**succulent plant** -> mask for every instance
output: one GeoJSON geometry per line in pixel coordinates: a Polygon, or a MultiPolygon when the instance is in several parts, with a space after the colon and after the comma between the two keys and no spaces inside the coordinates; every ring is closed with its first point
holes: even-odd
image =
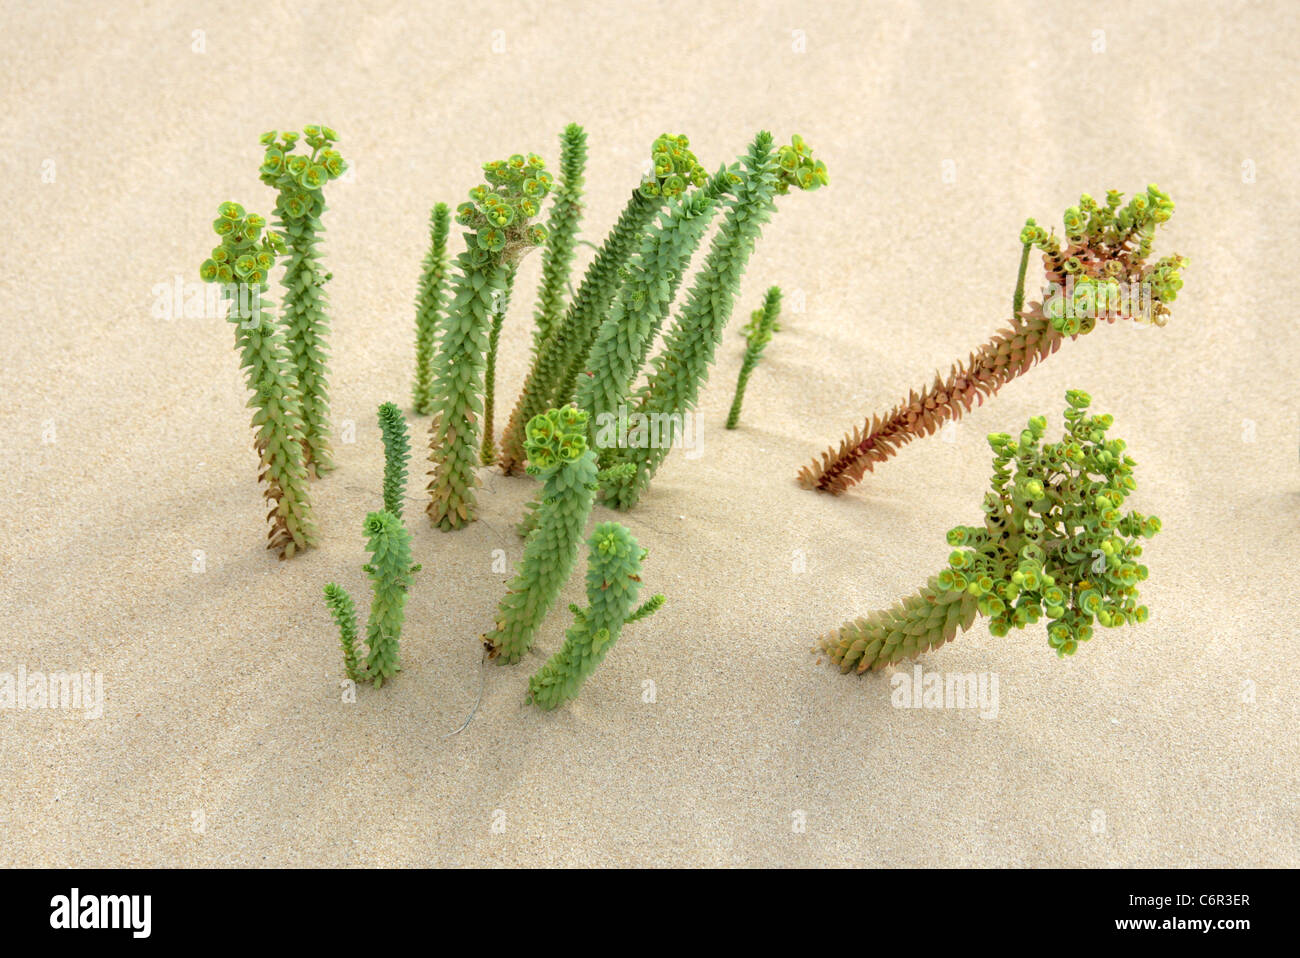
{"type": "Polygon", "coordinates": [[[503,664],[517,662],[530,648],[537,629],[569,577],[592,505],[597,483],[596,455],[586,445],[586,414],[570,406],[536,415],[528,426],[526,444],[529,473],[542,481],[543,487],[532,528],[525,541],[524,552],[508,590],[499,604],[495,628],[482,638],[490,656],[503,664]]]}
{"type": "Polygon", "coordinates": [[[578,124],[570,123],[562,133],[560,147],[559,180],[547,221],[547,238],[541,264],[542,279],[534,312],[534,351],[545,341],[565,310],[566,290],[575,253],[575,242],[581,220],[586,155],[586,131],[578,124]]]}
{"type": "Polygon", "coordinates": [[[770,132],[760,132],[736,171],[731,204],[684,304],[666,336],[662,350],[652,359],[648,383],[638,394],[635,414],[649,421],[666,423],[668,436],[660,435],[659,441],[619,450],[615,460],[634,467],[601,486],[602,500],[619,510],[633,507],[670,450],[678,429],[693,409],[730,316],[743,273],[762,228],[775,208],[774,197],[788,191],[791,186],[812,191],[828,183],[825,167],[811,160],[811,149],[797,136],[792,145],[775,150],[770,132]]]}
{"type": "Polygon", "coordinates": [[[951,641],[959,630],[969,629],[977,615],[987,616],[992,635],[1001,636],[1045,619],[1049,645],[1061,656],[1070,655],[1094,634],[1094,626],[1115,627],[1147,620],[1147,607],[1139,604],[1138,584],[1147,578],[1140,541],[1161,531],[1158,518],[1122,509],[1128,496],[1136,489],[1135,466],[1123,440],[1106,438],[1113,419],[1108,415],[1088,415],[1089,395],[1073,389],[1066,394],[1065,432],[1060,442],[1042,444],[1047,425],[1044,417],[1033,417],[1017,438],[1001,433],[988,436],[994,456],[991,489],[984,497],[982,525],[954,527],[946,537],[953,550],[946,566],[920,590],[893,607],[847,623],[823,638],[815,651],[826,652],[842,671],[878,669],[951,641]]]}
{"type": "Polygon", "coordinates": [[[416,340],[416,369],[413,392],[413,408],[417,414],[426,415],[433,410],[432,383],[432,363],[437,327],[444,306],[446,273],[448,268],[447,240],[450,220],[449,209],[445,203],[436,203],[430,215],[431,247],[424,260],[417,299],[416,340]]]}
{"type": "Polygon", "coordinates": [[[536,350],[533,362],[502,438],[501,469],[507,473],[515,471],[524,463],[524,430],[531,418],[549,408],[564,405],[573,399],[577,377],[606,314],[620,287],[624,265],[637,249],[654,216],[666,201],[683,194],[691,186],[704,186],[709,179],[691,151],[686,137],[663,134],[654,141],[651,154],[651,167],[638,188],[634,190],[618,220],[588,268],[569,308],[536,350]]]}
{"type": "Polygon", "coordinates": [[[635,379],[671,307],[674,294],[718,206],[717,198],[729,187],[731,174],[724,170],[712,179],[709,186],[686,197],[672,199],[649,230],[638,253],[629,264],[623,285],[601,326],[587,358],[585,374],[579,377],[576,404],[589,414],[589,433],[593,447],[602,424],[623,412],[635,379]]]}
{"type": "Polygon", "coordinates": [[[428,513],[433,523],[445,530],[458,529],[476,518],[476,469],[480,455],[479,443],[484,423],[484,396],[487,355],[494,319],[506,303],[518,258],[547,239],[545,227],[531,223],[553,182],[539,156],[517,154],[506,160],[484,164],[486,182],[470,190],[470,200],[458,207],[456,221],[465,228],[466,250],[457,257],[450,299],[444,316],[434,360],[434,415],[430,436],[432,469],[428,513]]]}
{"type": "Polygon", "coordinates": [[[738,377],[732,404],[726,422],[726,429],[737,429],[747,383],[778,325],[782,290],[773,285],[766,293],[763,306],[752,313],[750,322],[742,330],[746,337],[746,349],[738,377]]]}
{"type": "Polygon", "coordinates": [[[586,577],[587,607],[570,606],[576,622],[567,632],[564,644],[529,680],[529,701],[546,711],[576,697],[582,685],[603,660],[618,639],[624,626],[654,613],[663,604],[664,595],[657,595],[634,609],[641,585],[641,564],[646,554],[626,527],[614,522],[598,524],[589,540],[589,556],[586,577]]]}
{"type": "Polygon", "coordinates": [[[295,152],[300,136],[295,132],[262,134],[261,142],[265,150],[259,178],[278,191],[275,213],[286,239],[288,256],[283,277],[282,319],[286,329],[286,342],[295,370],[301,400],[307,466],[319,476],[333,469],[327,384],[328,324],[324,286],[331,275],[322,271],[317,248],[323,233],[324,185],[347,172],[346,162],[334,147],[338,135],[330,127],[310,125],[303,129],[302,144],[308,152],[295,152]]]}
{"type": "Polygon", "coordinates": [[[411,535],[398,517],[386,511],[368,513],[363,527],[372,561],[362,567],[371,579],[372,597],[366,636],[367,651],[364,662],[358,662],[356,614],[352,599],[345,589],[332,583],[325,586],[325,600],[339,628],[347,675],[354,681],[369,681],[377,688],[392,680],[400,670],[400,639],[408,590],[420,567],[411,562],[411,535]]]}
{"type": "Polygon", "coordinates": [[[1124,204],[1122,194],[1110,190],[1103,206],[1086,194],[1064,214],[1065,244],[1030,219],[1021,233],[1022,253],[1011,323],[943,377],[938,374],[930,387],[914,392],[885,416],[873,416],[799,472],[798,481],[805,487],[838,495],[914,439],[932,434],[1056,351],[1063,341],[1089,333],[1103,322],[1144,321],[1163,327],[1182,283],[1180,272],[1187,261],[1176,254],[1148,264],[1156,228],[1173,214],[1174,203],[1154,185],[1124,204]],[[1042,251],[1047,283],[1044,302],[1023,307],[1024,275],[1031,247],[1042,251]]]}
{"type": "Polygon", "coordinates": [[[400,520],[402,516],[407,484],[407,466],[410,456],[410,446],[406,420],[399,408],[394,403],[386,402],[379,407],[378,417],[385,454],[385,467],[383,483],[384,510],[400,520]]]}
{"type": "Polygon", "coordinates": [[[309,496],[304,448],[305,431],[296,377],[284,334],[264,299],[269,272],[286,249],[282,235],[266,229],[265,218],[248,212],[238,203],[223,202],[212,228],[222,240],[199,269],[202,280],[221,284],[223,296],[231,305],[227,318],[234,326],[236,341],[251,397],[255,446],[261,460],[259,480],[265,482],[265,496],[270,506],[268,544],[283,560],[315,543],[316,529],[309,496]]]}

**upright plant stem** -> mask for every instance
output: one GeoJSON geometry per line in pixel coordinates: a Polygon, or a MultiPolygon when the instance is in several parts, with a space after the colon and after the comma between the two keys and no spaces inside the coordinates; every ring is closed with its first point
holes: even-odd
{"type": "Polygon", "coordinates": [[[575,240],[581,220],[586,152],[586,133],[579,124],[568,124],[561,137],[560,160],[560,177],[547,222],[547,241],[542,254],[542,280],[534,316],[535,324],[533,342],[534,352],[545,341],[565,310],[566,290],[575,253],[575,240]]]}
{"type": "Polygon", "coordinates": [[[416,366],[413,391],[413,408],[417,414],[426,415],[433,410],[432,383],[432,363],[437,326],[443,308],[445,280],[448,266],[447,243],[449,228],[449,211],[446,203],[437,203],[433,209],[430,219],[431,247],[424,260],[417,301],[416,342],[416,366]]]}
{"type": "Polygon", "coordinates": [[[499,347],[500,335],[504,319],[509,307],[510,295],[515,281],[516,267],[511,265],[505,293],[497,298],[494,305],[489,337],[485,371],[483,433],[481,453],[481,463],[487,467],[496,463],[497,455],[494,434],[494,400],[496,359],[499,347]]]}

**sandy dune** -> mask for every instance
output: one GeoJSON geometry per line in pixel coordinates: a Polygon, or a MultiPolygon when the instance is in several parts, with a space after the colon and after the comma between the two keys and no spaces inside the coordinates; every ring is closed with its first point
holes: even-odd
{"type": "MultiPolygon", "coordinates": [[[[1295,377],[1300,338],[1286,293],[1297,210],[1295,5],[1103,5],[1067,15],[1054,5],[754,4],[472,4],[373,15],[365,3],[250,4],[248,24],[203,4],[151,3],[132,15],[4,2],[0,201],[5,212],[0,409],[1,672],[73,670],[103,674],[104,715],[0,710],[6,800],[0,803],[0,864],[9,865],[734,865],[1300,865],[1296,535],[1300,530],[1295,377]],[[830,189],[784,198],[757,251],[703,402],[703,456],[672,455],[628,524],[650,551],[644,580],[669,601],[653,620],[630,628],[575,704],[548,715],[523,704],[527,675],[561,642],[567,615],[553,614],[526,666],[487,669],[477,717],[456,737],[481,685],[479,644],[508,575],[492,572],[494,549],[518,559],[517,521],[534,481],[487,476],[480,523],[452,535],[428,527],[416,481],[410,508],[421,575],[411,596],[400,679],[342,703],[340,652],[319,590],[334,579],[364,600],[362,518],[378,501],[382,460],[374,409],[389,398],[409,407],[415,287],[431,203],[460,201],[486,159],[533,149],[555,163],[559,130],[575,119],[589,131],[587,239],[599,242],[619,211],[656,133],[683,131],[708,168],[740,154],[757,130],[803,134],[830,167],[830,189]],[[888,676],[843,677],[808,653],[817,634],[908,593],[943,565],[949,526],[976,520],[989,469],[985,436],[1043,412],[1058,430],[1064,390],[1086,388],[1140,463],[1134,506],[1165,522],[1149,549],[1148,624],[1107,633],[1058,662],[1040,628],[995,640],[983,625],[921,661],[925,669],[998,675],[998,712],[893,708],[888,676]],[[260,547],[266,530],[231,329],[219,319],[156,316],[158,285],[195,282],[219,200],[270,213],[272,195],[257,179],[258,134],[323,120],[336,128],[356,176],[330,187],[325,258],[333,277],[332,400],[340,470],[314,485],[322,547],[284,564],[260,547]],[[1008,311],[1024,217],[1053,224],[1082,191],[1136,190],[1152,180],[1179,204],[1158,248],[1190,257],[1185,286],[1166,329],[1107,328],[1075,342],[940,438],[917,443],[845,497],[799,490],[795,470],[867,412],[882,411],[994,332],[1008,311]],[[793,308],[750,384],[741,430],[722,430],[743,348],[739,325],[774,282],[793,308]]],[[[523,264],[499,370],[501,422],[524,375],[538,256],[523,264]]]]}

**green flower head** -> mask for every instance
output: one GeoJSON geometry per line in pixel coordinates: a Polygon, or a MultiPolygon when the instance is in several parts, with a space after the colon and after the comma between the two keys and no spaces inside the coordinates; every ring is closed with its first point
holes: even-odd
{"type": "Polygon", "coordinates": [[[1136,486],[1132,474],[1135,463],[1123,453],[1123,441],[1106,439],[1112,416],[1087,414],[1092,397],[1077,389],[1066,393],[1066,432],[1058,443],[1042,444],[1047,425],[1044,417],[1033,417],[1015,444],[1005,433],[988,437],[994,453],[994,487],[986,497],[984,526],[961,526],[949,531],[948,544],[956,548],[937,580],[941,589],[976,595],[995,635],[1048,618],[1048,643],[1062,656],[1071,654],[1092,635],[1093,623],[1109,626],[1141,621],[1147,613],[1137,603],[1137,584],[1146,578],[1147,568],[1136,561],[1142,550],[1136,538],[1160,531],[1156,518],[1121,510],[1126,498],[1136,486]]]}
{"type": "Polygon", "coordinates": [[[525,449],[529,465],[529,471],[535,475],[568,462],[575,462],[587,452],[586,426],[588,414],[573,407],[563,407],[550,410],[531,419],[525,430],[525,449]]]}
{"type": "Polygon", "coordinates": [[[812,159],[812,148],[797,134],[792,137],[791,144],[781,147],[777,150],[778,182],[778,193],[787,193],[791,186],[807,191],[815,190],[829,183],[828,171],[823,161],[812,159]]]}
{"type": "Polygon", "coordinates": [[[656,138],[651,149],[651,171],[643,180],[640,189],[642,195],[648,197],[671,197],[679,195],[685,190],[687,183],[707,182],[707,173],[700,165],[695,155],[689,148],[689,139],[683,135],[674,136],[666,133],[656,138]]]}

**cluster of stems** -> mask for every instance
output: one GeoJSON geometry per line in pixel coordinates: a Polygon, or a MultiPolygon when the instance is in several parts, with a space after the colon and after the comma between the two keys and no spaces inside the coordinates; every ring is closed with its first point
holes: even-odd
{"type": "Polygon", "coordinates": [[[747,383],[773,334],[779,327],[778,321],[781,299],[781,289],[773,285],[767,292],[762,307],[752,313],[750,323],[743,328],[746,339],[746,349],[738,376],[733,399],[725,426],[730,430],[737,428],[747,383]]]}
{"type": "Polygon", "coordinates": [[[946,567],[916,593],[890,608],[847,623],[823,637],[815,651],[825,652],[844,672],[875,670],[946,643],[981,615],[988,617],[991,635],[1000,636],[1045,619],[1049,644],[1060,656],[1071,655],[1092,637],[1094,626],[1115,627],[1147,620],[1147,608],[1139,604],[1138,583],[1148,578],[1139,538],[1151,538],[1161,529],[1158,518],[1122,509],[1126,498],[1135,490],[1134,467],[1123,440],[1106,438],[1112,416],[1086,414],[1091,401],[1086,393],[1072,390],[1066,394],[1065,433],[1058,443],[1042,444],[1047,420],[1034,416],[1017,439],[1001,433],[988,436],[994,453],[991,489],[984,497],[982,525],[954,527],[947,535],[953,549],[946,567]]]}
{"type": "Polygon", "coordinates": [[[199,269],[202,280],[221,284],[223,297],[230,305],[227,319],[235,327],[235,337],[251,398],[256,449],[261,461],[259,480],[264,482],[270,526],[268,547],[284,559],[314,544],[317,535],[309,497],[304,441],[305,429],[298,383],[285,332],[264,299],[269,273],[285,249],[284,238],[274,231],[265,231],[265,218],[247,212],[236,202],[221,203],[213,229],[222,240],[199,269]]]}
{"type": "Polygon", "coordinates": [[[518,470],[525,462],[524,441],[526,427],[533,417],[550,408],[567,404],[573,397],[576,380],[600,326],[620,286],[622,270],[638,246],[654,216],[666,201],[682,194],[690,185],[701,186],[708,180],[684,136],[660,135],[652,147],[651,170],[633,192],[621,215],[594,258],[567,309],[536,348],[529,373],[504,432],[499,465],[507,474],[518,470]]]}
{"type": "Polygon", "coordinates": [[[665,340],[662,350],[652,360],[648,382],[638,394],[634,414],[642,421],[661,424],[653,441],[610,450],[611,461],[632,466],[600,487],[603,501],[620,510],[634,506],[680,434],[686,416],[691,415],[733,308],[745,268],[765,223],[775,209],[775,197],[794,187],[813,191],[828,182],[825,165],[811,159],[811,149],[796,135],[791,144],[774,150],[772,134],[761,131],[734,172],[731,204],[684,304],[665,340]]]}
{"type": "Polygon", "coordinates": [[[1089,333],[1101,323],[1134,322],[1163,326],[1182,282],[1180,272],[1186,259],[1176,255],[1148,263],[1157,226],[1170,218],[1175,204],[1153,184],[1124,204],[1122,194],[1111,190],[1104,205],[1086,194],[1064,214],[1065,243],[1029,219],[1021,234],[1022,251],[1010,325],[949,371],[947,378],[937,374],[932,385],[915,392],[885,415],[874,415],[800,471],[797,479],[804,487],[838,495],[912,440],[932,434],[1056,351],[1064,341],[1089,333]],[[1034,248],[1041,250],[1046,276],[1043,300],[1024,305],[1024,282],[1029,256],[1034,248]]]}
{"type": "Polygon", "coordinates": [[[648,231],[637,254],[629,264],[624,282],[589,351],[584,375],[579,378],[576,400],[578,406],[589,414],[589,439],[607,466],[618,450],[597,435],[603,424],[615,423],[624,414],[634,382],[670,310],[678,286],[717,208],[720,199],[740,178],[734,171],[723,168],[702,187],[685,197],[671,201],[648,231]]]}
{"type": "Polygon", "coordinates": [[[583,683],[600,664],[618,639],[625,625],[652,614],[663,604],[664,595],[657,595],[639,607],[634,608],[641,586],[641,564],[646,554],[626,527],[614,522],[598,524],[590,538],[586,582],[587,607],[570,606],[575,622],[567,631],[564,645],[529,680],[529,701],[545,710],[550,710],[576,697],[583,683]]]}

